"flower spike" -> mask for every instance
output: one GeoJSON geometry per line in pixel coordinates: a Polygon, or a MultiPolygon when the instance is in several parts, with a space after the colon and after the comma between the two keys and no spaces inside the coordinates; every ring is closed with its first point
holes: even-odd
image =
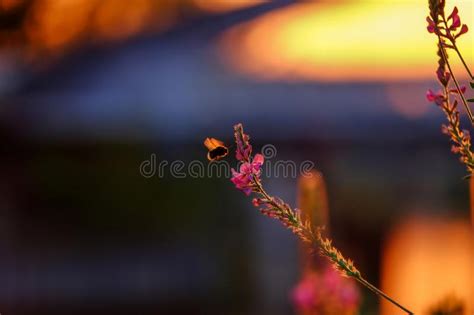
{"type": "Polygon", "coordinates": [[[263,155],[259,154],[252,156],[252,147],[250,143],[250,137],[244,133],[242,124],[238,124],[234,126],[234,134],[236,145],[236,158],[241,164],[238,171],[232,169],[233,174],[231,180],[237,189],[241,190],[248,196],[253,193],[255,196],[252,200],[252,204],[264,215],[277,220],[299,238],[304,242],[309,244],[312,249],[318,252],[329,260],[335,269],[339,271],[343,276],[350,277],[354,279],[380,296],[386,299],[407,313],[412,314],[410,311],[392,299],[383,292],[365,280],[359,271],[355,266],[352,260],[346,259],[338,249],[332,245],[332,241],[322,235],[322,227],[314,227],[309,220],[302,218],[301,213],[298,209],[294,209],[280,198],[269,195],[264,188],[261,177],[261,171],[264,161],[263,155]]]}

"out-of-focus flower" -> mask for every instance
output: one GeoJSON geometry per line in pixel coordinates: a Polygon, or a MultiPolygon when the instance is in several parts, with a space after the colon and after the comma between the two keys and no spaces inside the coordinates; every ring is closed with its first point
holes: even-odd
{"type": "Polygon", "coordinates": [[[307,312],[315,308],[319,301],[318,300],[318,287],[321,291],[321,285],[319,277],[316,273],[308,273],[297,285],[293,290],[291,294],[292,301],[297,309],[307,312]]]}
{"type": "Polygon", "coordinates": [[[343,277],[331,266],[327,266],[321,272],[315,271],[308,272],[301,280],[292,291],[291,296],[294,305],[299,312],[306,315],[330,315],[334,314],[349,315],[356,314],[360,304],[360,294],[355,282],[351,279],[343,277]]]}
{"type": "Polygon", "coordinates": [[[434,305],[428,310],[427,314],[432,315],[463,315],[465,312],[465,302],[454,295],[448,295],[434,305]]]}

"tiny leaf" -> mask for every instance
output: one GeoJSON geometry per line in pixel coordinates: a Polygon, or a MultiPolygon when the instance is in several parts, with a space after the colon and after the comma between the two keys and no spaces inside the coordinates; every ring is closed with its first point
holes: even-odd
{"type": "Polygon", "coordinates": [[[467,99],[467,102],[474,103],[474,98],[470,98],[472,99],[467,99]]]}

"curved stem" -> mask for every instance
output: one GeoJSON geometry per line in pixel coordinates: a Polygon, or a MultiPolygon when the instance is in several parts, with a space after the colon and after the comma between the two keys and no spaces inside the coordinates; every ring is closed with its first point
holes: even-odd
{"type": "Polygon", "coordinates": [[[474,78],[474,77],[462,55],[459,50],[456,44],[455,38],[453,36],[450,31],[445,17],[443,13],[442,19],[443,17],[443,22],[446,28],[447,35],[449,35],[449,38],[453,48],[456,52],[461,61],[465,68],[471,80],[473,80],[474,78]]]}
{"type": "MultiPolygon", "coordinates": [[[[361,284],[376,294],[384,298],[388,301],[408,314],[412,315],[413,313],[403,306],[390,297],[382,291],[370,283],[361,276],[359,272],[355,273],[350,272],[346,270],[345,274],[350,277],[354,278],[356,280],[361,284]]],[[[253,178],[252,181],[256,188],[256,192],[266,199],[269,203],[278,208],[280,206],[274,202],[272,197],[266,192],[261,183],[257,178],[253,178]]],[[[316,240],[312,240],[313,245],[321,249],[321,242],[316,240]]],[[[295,219],[297,224],[299,224],[298,220],[295,219]]],[[[281,212],[285,212],[281,209],[280,210],[281,212]]]]}
{"type": "Polygon", "coordinates": [[[458,48],[455,42],[453,42],[453,47],[465,68],[471,80],[474,80],[474,77],[463,57],[458,48]]]}
{"type": "Polygon", "coordinates": [[[408,314],[412,315],[415,314],[397,302],[387,295],[382,291],[376,287],[360,276],[355,278],[357,281],[369,289],[376,294],[384,298],[388,301],[396,306],[408,314]]]}
{"type": "Polygon", "coordinates": [[[472,125],[474,126],[474,117],[470,108],[468,105],[463,93],[462,92],[459,84],[448,60],[448,57],[442,41],[439,35],[438,36],[439,40],[440,50],[450,73],[459,95],[466,110],[468,116],[472,125]]]}

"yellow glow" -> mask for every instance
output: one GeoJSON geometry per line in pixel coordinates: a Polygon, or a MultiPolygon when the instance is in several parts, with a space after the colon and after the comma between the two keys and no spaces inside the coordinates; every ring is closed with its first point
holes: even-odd
{"type": "MultiPolygon", "coordinates": [[[[427,218],[414,218],[398,226],[388,239],[384,247],[382,265],[382,290],[416,314],[425,314],[430,307],[448,295],[453,294],[464,301],[467,308],[466,314],[471,314],[472,307],[471,294],[471,266],[470,255],[471,229],[469,221],[446,219],[438,220],[427,218]]],[[[383,300],[381,306],[382,315],[394,314],[397,310],[391,305],[383,300]]]]}
{"type": "MultiPolygon", "coordinates": [[[[237,70],[261,79],[300,79],[329,81],[362,80],[388,80],[432,78],[436,64],[435,44],[436,38],[427,32],[425,18],[428,12],[426,1],[400,0],[353,0],[343,2],[339,1],[307,2],[292,5],[235,27],[228,31],[221,39],[222,54],[237,70]]],[[[460,45],[468,61],[473,61],[473,30],[460,39],[460,45]]],[[[469,0],[456,2],[459,7],[462,21],[469,23],[473,20],[473,3],[469,0]]]]}

